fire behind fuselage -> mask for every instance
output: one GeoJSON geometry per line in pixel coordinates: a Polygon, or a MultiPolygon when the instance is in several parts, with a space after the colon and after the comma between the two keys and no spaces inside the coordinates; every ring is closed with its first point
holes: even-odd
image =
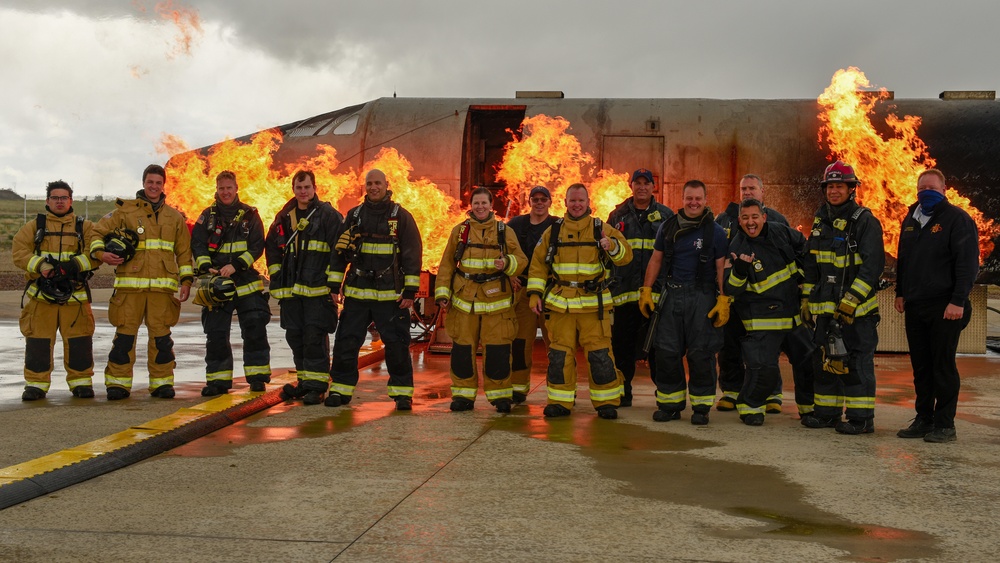
{"type": "MultiPolygon", "coordinates": [[[[542,114],[566,118],[585,151],[594,157],[594,168],[627,172],[643,166],[654,172],[656,198],[674,209],[680,206],[680,188],[687,179],[697,178],[707,183],[710,207],[718,211],[739,198],[738,187],[742,174],[755,173],[766,180],[766,204],[782,212],[793,226],[801,225],[806,231],[823,196],[818,187],[821,172],[829,162],[830,150],[818,142],[821,109],[815,100],[625,99],[569,99],[542,93],[535,97],[499,98],[382,98],[279,126],[285,139],[273,158],[281,164],[316,155],[317,143],[334,147],[342,169],[360,169],[384,147],[395,148],[413,163],[415,177],[428,178],[449,195],[467,202],[472,186],[503,187],[494,175],[505,148],[524,118],[542,114]]],[[[1000,104],[991,100],[961,100],[899,99],[878,103],[872,122],[883,123],[886,114],[920,116],[919,135],[953,186],[987,217],[1000,217],[1000,104]]],[[[979,283],[1000,283],[1000,251],[994,251],[983,264],[979,283]]]]}

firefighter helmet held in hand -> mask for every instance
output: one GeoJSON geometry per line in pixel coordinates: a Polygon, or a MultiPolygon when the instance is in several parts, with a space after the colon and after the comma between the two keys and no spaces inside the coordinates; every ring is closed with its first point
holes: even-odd
{"type": "Polygon", "coordinates": [[[104,236],[104,251],[114,254],[127,262],[135,256],[139,242],[139,236],[135,231],[128,229],[116,229],[104,236]]]}
{"type": "Polygon", "coordinates": [[[74,283],[69,279],[63,276],[54,276],[49,278],[43,277],[38,278],[36,282],[38,290],[38,296],[47,302],[57,304],[65,304],[72,298],[75,288],[74,283]]]}
{"type": "Polygon", "coordinates": [[[237,291],[236,286],[231,278],[219,275],[215,275],[210,277],[201,279],[195,295],[194,303],[211,309],[222,305],[230,301],[237,296],[237,291]]]}

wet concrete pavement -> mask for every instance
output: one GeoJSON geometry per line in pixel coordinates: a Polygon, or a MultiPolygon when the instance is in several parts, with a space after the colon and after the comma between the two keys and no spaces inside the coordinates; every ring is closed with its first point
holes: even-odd
{"type": "MultiPolygon", "coordinates": [[[[384,365],[363,371],[356,400],[342,409],[284,403],[167,453],[0,512],[0,560],[47,561],[266,561],[470,560],[497,559],[580,561],[591,560],[827,561],[985,560],[1000,546],[992,531],[1000,515],[1000,437],[1000,356],[962,356],[963,386],[956,443],[938,445],[894,437],[912,416],[912,389],[907,356],[879,355],[876,434],[855,437],[801,427],[791,405],[758,428],[745,427],[734,413],[712,413],[708,427],[690,426],[688,410],[681,421],[653,423],[653,387],[645,370],[637,374],[636,402],[615,421],[598,420],[582,389],[573,416],[549,421],[542,417],[546,391],[537,367],[528,404],[499,416],[480,397],[474,412],[448,412],[448,356],[414,351],[418,398],[411,413],[395,413],[385,393],[384,365]]],[[[15,325],[0,324],[0,361],[9,366],[0,383],[0,466],[4,467],[80,444],[200,402],[202,341],[196,313],[187,309],[177,332],[180,391],[175,401],[154,400],[141,391],[122,403],[107,403],[98,382],[98,400],[70,399],[62,380],[43,403],[19,402],[21,352],[15,325]]],[[[276,367],[291,365],[275,321],[271,337],[276,367]]],[[[544,366],[544,351],[539,342],[535,360],[544,366]]],[[[100,372],[104,347],[95,342],[100,372]]],[[[136,389],[145,389],[145,375],[138,376],[136,389]]]]}

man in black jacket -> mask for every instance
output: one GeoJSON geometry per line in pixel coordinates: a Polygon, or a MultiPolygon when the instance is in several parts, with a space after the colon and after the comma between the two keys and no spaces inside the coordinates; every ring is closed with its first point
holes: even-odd
{"type": "Polygon", "coordinates": [[[838,433],[852,435],[873,433],[876,384],[874,356],[878,341],[877,326],[879,319],[877,292],[885,261],[881,224],[870,210],[855,203],[856,190],[860,182],[852,167],[838,160],[827,167],[820,185],[826,200],[814,216],[804,267],[801,314],[806,323],[815,322],[815,343],[828,348],[822,369],[815,370],[815,409],[813,415],[804,415],[800,422],[808,428],[834,428],[838,433]],[[840,420],[846,412],[847,421],[840,420]]]}
{"type": "Polygon", "coordinates": [[[785,350],[794,369],[796,401],[802,414],[813,411],[812,365],[816,348],[812,341],[812,333],[803,325],[799,312],[800,304],[799,283],[801,275],[798,265],[805,246],[805,239],[799,232],[785,225],[771,222],[759,201],[751,198],[741,202],[740,227],[730,244],[731,269],[727,270],[725,293],[734,296],[733,309],[738,316],[745,335],[741,338],[742,356],[746,363],[746,376],[735,402],[741,418],[746,425],[757,426],[763,424],[767,401],[780,381],[779,354],[785,350]]]}
{"type": "Polygon", "coordinates": [[[965,211],[950,204],[945,197],[945,176],[938,169],[929,169],[919,175],[917,187],[917,199],[902,222],[897,254],[898,258],[895,309],[905,315],[905,325],[914,379],[916,416],[911,425],[896,434],[902,438],[922,438],[928,442],[948,442],[957,439],[954,424],[960,386],[960,380],[955,358],[961,332],[969,322],[971,315],[970,293],[979,270],[979,246],[977,225],[965,211]]]}
{"type": "Polygon", "coordinates": [[[332,380],[331,391],[325,402],[325,406],[338,407],[351,402],[359,379],[358,358],[368,325],[373,322],[385,346],[385,363],[389,373],[388,394],[400,411],[411,411],[414,390],[412,361],[410,355],[410,310],[419,287],[422,262],[422,240],[413,216],[392,199],[389,181],[381,170],[373,169],[367,173],[365,180],[366,196],[362,204],[348,211],[344,230],[336,245],[331,268],[331,279],[338,298],[343,300],[343,319],[336,333],[330,375],[332,380]]]}
{"type": "MultiPolygon", "coordinates": [[[[735,312],[723,328],[724,338],[723,346],[718,355],[718,366],[719,372],[718,383],[722,396],[716,404],[717,411],[736,411],[736,398],[744,384],[745,368],[741,348],[741,339],[747,334],[739,314],[735,312]]],[[[760,176],[753,174],[746,174],[741,179],[739,188],[742,203],[751,199],[760,203],[760,210],[765,216],[767,223],[788,225],[787,219],[775,209],[765,206],[763,202],[764,188],[763,181],[760,176]]],[[[724,212],[716,216],[716,222],[726,231],[728,240],[732,241],[740,230],[739,223],[741,203],[731,202],[724,212]]],[[[780,413],[782,401],[782,382],[779,374],[775,389],[768,395],[765,410],[770,413],[780,413]]]]}
{"type": "Polygon", "coordinates": [[[332,251],[342,228],[343,216],[327,202],[321,201],[316,193],[315,177],[312,171],[300,170],[292,178],[294,196],[278,213],[268,232],[265,243],[265,253],[270,279],[270,294],[279,301],[281,326],[285,331],[286,341],[291,349],[299,385],[286,384],[282,392],[285,399],[301,397],[305,405],[319,404],[328,390],[330,361],[329,334],[336,330],[338,317],[333,295],[339,292],[339,283],[334,281],[331,272],[332,251]]]}
{"type": "Polygon", "coordinates": [[[198,274],[211,274],[233,280],[235,296],[222,303],[204,302],[196,296],[196,303],[203,305],[202,324],[206,337],[206,385],[202,390],[202,396],[213,396],[227,393],[233,387],[233,359],[230,337],[233,312],[238,314],[243,344],[243,370],[251,391],[260,392],[265,390],[265,383],[270,382],[269,347],[266,328],[271,316],[260,275],[252,266],[264,253],[264,233],[262,221],[256,208],[239,201],[237,180],[233,172],[226,170],[218,175],[216,181],[217,189],[215,203],[200,214],[192,231],[192,250],[198,274]]]}
{"type": "MultiPolygon", "coordinates": [[[[633,195],[618,205],[608,217],[607,223],[622,233],[632,249],[634,259],[626,265],[614,267],[615,284],[610,288],[614,299],[614,323],[612,327],[612,348],[616,363],[624,378],[624,390],[620,406],[627,407],[632,405],[632,382],[635,372],[636,360],[642,358],[640,349],[648,328],[648,320],[641,314],[639,306],[639,294],[643,285],[646,267],[653,252],[653,245],[660,226],[675,213],[667,207],[656,201],[654,195],[655,185],[652,172],[647,169],[641,168],[633,172],[630,185],[633,195]]],[[[654,302],[658,302],[660,289],[657,284],[655,294],[650,293],[654,302]]],[[[655,373],[655,360],[649,355],[650,373],[655,373]]]]}

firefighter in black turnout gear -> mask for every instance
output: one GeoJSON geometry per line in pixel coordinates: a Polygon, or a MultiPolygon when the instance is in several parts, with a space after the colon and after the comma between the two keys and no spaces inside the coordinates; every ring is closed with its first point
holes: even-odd
{"type": "MultiPolygon", "coordinates": [[[[648,329],[648,320],[642,315],[638,303],[646,268],[652,254],[656,234],[663,223],[674,215],[673,211],[655,200],[653,193],[655,186],[652,172],[641,167],[633,172],[630,184],[633,195],[618,205],[608,217],[607,223],[622,233],[631,247],[633,256],[632,261],[622,266],[615,265],[612,273],[614,280],[610,288],[614,299],[614,324],[612,328],[612,348],[616,363],[624,378],[623,395],[620,400],[620,407],[632,406],[632,381],[634,377],[637,359],[641,359],[641,345],[648,329]]],[[[650,373],[655,372],[655,359],[649,354],[650,373]]],[[[659,300],[659,286],[652,295],[654,301],[659,300]]]]}
{"type": "Polygon", "coordinates": [[[857,204],[854,199],[859,181],[852,167],[837,161],[827,167],[821,184],[826,201],[816,212],[804,264],[805,278],[802,293],[801,314],[806,323],[815,320],[815,342],[824,352],[821,368],[815,369],[815,413],[802,418],[802,424],[810,428],[835,428],[838,433],[853,435],[874,432],[874,416],[876,381],[874,367],[874,354],[877,347],[879,312],[876,294],[885,262],[882,226],[870,210],[857,204]],[[846,409],[847,421],[840,420],[846,409]]]}
{"type": "Polygon", "coordinates": [[[707,196],[705,183],[691,179],[683,187],[683,208],[662,226],[657,235],[640,296],[640,308],[644,315],[650,316],[656,308],[659,313],[653,348],[656,359],[656,369],[653,376],[658,410],[653,413],[653,421],[662,422],[679,419],[689,397],[692,407],[691,424],[706,425],[711,407],[715,399],[716,373],[715,356],[722,344],[722,326],[728,321],[730,298],[723,294],[723,275],[727,246],[725,231],[714,220],[713,212],[706,206],[707,196]],[[652,288],[658,277],[664,294],[655,306],[651,297],[652,288]],[[683,359],[686,355],[690,372],[690,384],[686,385],[683,359]]]}
{"type": "Polygon", "coordinates": [[[24,388],[21,400],[28,401],[43,399],[49,390],[53,368],[53,350],[57,331],[62,335],[67,382],[74,398],[94,398],[92,380],[94,364],[92,344],[95,325],[90,303],[90,292],[87,281],[98,263],[89,258],[87,251],[92,233],[92,223],[75,215],[72,206],[72,188],[61,180],[47,185],[46,211],[24,225],[14,236],[12,244],[13,265],[25,271],[27,303],[23,305],[19,328],[25,337],[24,388]]]}
{"type": "Polygon", "coordinates": [[[393,201],[388,181],[382,171],[374,169],[367,173],[365,180],[366,197],[363,203],[348,212],[344,231],[337,242],[333,258],[332,280],[336,294],[342,289],[343,321],[337,330],[330,373],[332,379],[331,392],[324,404],[335,407],[349,403],[353,396],[359,378],[358,357],[369,324],[373,321],[385,347],[385,362],[389,373],[388,396],[394,400],[397,410],[411,410],[413,393],[413,371],[409,348],[410,340],[410,309],[419,286],[422,261],[422,243],[417,225],[411,214],[393,201]]]}
{"type": "Polygon", "coordinates": [[[206,288],[196,294],[195,303],[202,305],[202,326],[207,337],[206,348],[206,385],[202,390],[202,396],[213,396],[226,393],[233,387],[233,359],[230,337],[233,312],[238,314],[243,346],[244,373],[251,390],[257,392],[264,391],[266,383],[270,382],[270,350],[266,330],[271,315],[261,278],[252,265],[264,253],[264,228],[257,209],[239,200],[237,179],[231,171],[223,171],[216,178],[217,191],[215,203],[200,214],[192,231],[192,251],[197,272],[202,275],[211,274],[231,279],[235,287],[235,298],[222,302],[202,298],[214,288],[206,288]]]}
{"type": "Polygon", "coordinates": [[[745,332],[741,339],[743,359],[746,363],[746,375],[735,403],[741,419],[746,425],[757,426],[763,424],[766,410],[765,406],[776,385],[780,383],[779,354],[784,350],[794,368],[796,401],[803,415],[813,412],[812,381],[812,367],[816,346],[812,343],[812,332],[802,324],[799,308],[800,302],[799,285],[801,274],[798,264],[805,250],[805,238],[798,232],[785,225],[770,221],[761,202],[751,198],[742,200],[738,229],[729,246],[731,268],[727,269],[725,292],[734,297],[734,316],[738,318],[745,332]]]}
{"type": "Polygon", "coordinates": [[[278,213],[268,232],[265,243],[265,253],[270,279],[270,294],[279,301],[281,326],[292,352],[299,385],[286,384],[282,392],[284,399],[301,397],[305,405],[319,404],[328,390],[330,361],[329,334],[335,331],[338,317],[333,295],[338,290],[330,269],[333,248],[343,225],[343,216],[328,203],[318,199],[313,172],[306,170],[297,172],[293,177],[294,197],[278,213]]]}
{"type": "MultiPolygon", "coordinates": [[[[723,328],[724,339],[723,346],[718,355],[719,386],[722,396],[715,407],[720,411],[729,411],[736,410],[736,398],[743,386],[745,369],[741,348],[741,339],[746,335],[746,331],[737,311],[732,311],[731,317],[723,328]]],[[[746,174],[741,179],[739,187],[741,202],[753,199],[760,203],[760,209],[766,216],[767,223],[788,225],[787,219],[775,209],[765,206],[763,202],[763,180],[755,174],[746,174]]],[[[716,216],[716,221],[726,232],[728,240],[732,241],[740,230],[739,222],[741,203],[731,202],[723,212],[716,216]]],[[[782,383],[780,374],[775,388],[768,398],[765,408],[768,413],[779,413],[782,401],[782,383]]]]}

